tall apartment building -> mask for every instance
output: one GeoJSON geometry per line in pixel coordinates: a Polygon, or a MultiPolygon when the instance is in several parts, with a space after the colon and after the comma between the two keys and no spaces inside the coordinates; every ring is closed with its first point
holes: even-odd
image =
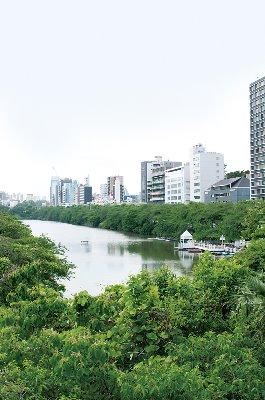
{"type": "Polygon", "coordinates": [[[60,204],[63,205],[73,205],[75,202],[75,198],[78,185],[78,181],[67,178],[64,178],[66,179],[61,179],[60,184],[60,204]]]}
{"type": "Polygon", "coordinates": [[[93,199],[92,190],[92,186],[90,186],[89,179],[89,177],[85,178],[85,184],[81,184],[77,186],[75,202],[78,204],[84,205],[89,204],[91,203],[93,199]]]}
{"type": "Polygon", "coordinates": [[[100,195],[103,197],[107,197],[108,195],[108,184],[106,183],[102,184],[100,186],[100,195]]]}
{"type": "Polygon", "coordinates": [[[148,182],[147,188],[149,197],[148,201],[152,203],[165,203],[165,171],[172,168],[176,167],[181,166],[181,162],[169,161],[163,161],[161,157],[157,156],[152,164],[151,171],[151,178],[148,182]]]}
{"type": "Polygon", "coordinates": [[[116,203],[121,203],[125,200],[124,199],[125,190],[123,182],[123,177],[119,176],[117,176],[115,181],[114,192],[114,199],[116,203]]]}
{"type": "Polygon", "coordinates": [[[60,178],[56,176],[52,176],[51,180],[50,193],[50,204],[54,206],[58,206],[60,203],[60,178]]]}
{"type": "Polygon", "coordinates": [[[178,203],[182,203],[187,204],[190,200],[190,168],[189,163],[184,163],[183,165],[165,171],[165,203],[174,204],[178,203]]]}
{"type": "Polygon", "coordinates": [[[205,198],[205,191],[212,185],[220,180],[224,179],[224,159],[223,154],[218,153],[214,152],[207,152],[205,148],[200,144],[193,146],[191,154],[190,167],[190,201],[199,202],[204,202],[205,198]]]}
{"type": "Polygon", "coordinates": [[[154,162],[155,161],[144,161],[142,162],[141,163],[141,202],[144,203],[148,203],[150,200],[150,194],[148,188],[148,184],[149,186],[151,181],[152,175],[152,170],[154,162]]]}
{"type": "Polygon", "coordinates": [[[110,176],[107,178],[108,188],[108,197],[116,203],[122,203],[124,200],[124,181],[123,176],[110,176]]]}
{"type": "Polygon", "coordinates": [[[250,84],[250,143],[251,173],[250,177],[251,195],[251,199],[265,199],[265,124],[265,77],[264,77],[250,84]]]}
{"type": "Polygon", "coordinates": [[[61,178],[53,176],[51,179],[50,194],[50,201],[51,205],[55,206],[60,205],[71,205],[75,203],[76,195],[78,184],[78,182],[69,178],[59,179],[61,178]]]}

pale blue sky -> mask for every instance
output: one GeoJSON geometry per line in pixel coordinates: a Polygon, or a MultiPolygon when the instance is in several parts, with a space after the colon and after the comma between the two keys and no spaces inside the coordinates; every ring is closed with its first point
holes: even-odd
{"type": "Polygon", "coordinates": [[[249,168],[249,128],[248,87],[250,82],[265,75],[265,2],[261,0],[244,1],[232,0],[215,1],[143,0],[74,1],[64,0],[0,0],[0,190],[47,194],[53,165],[61,176],[69,176],[81,180],[89,173],[96,191],[107,175],[120,174],[125,176],[125,183],[131,193],[138,193],[140,184],[140,161],[158,155],[183,162],[188,159],[190,147],[198,142],[205,144],[208,150],[224,152],[228,170],[249,168]]]}

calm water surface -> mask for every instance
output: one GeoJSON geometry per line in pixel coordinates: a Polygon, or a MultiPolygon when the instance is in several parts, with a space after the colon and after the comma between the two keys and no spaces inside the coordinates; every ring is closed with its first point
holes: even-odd
{"type": "Polygon", "coordinates": [[[34,235],[38,235],[45,234],[58,244],[60,243],[67,248],[66,255],[68,260],[74,264],[76,268],[71,279],[64,281],[66,288],[66,295],[70,296],[82,290],[86,290],[92,295],[96,295],[102,292],[106,286],[113,284],[125,283],[130,275],[136,274],[144,268],[150,270],[154,270],[164,265],[168,266],[176,275],[187,275],[191,273],[192,267],[196,259],[193,254],[181,253],[174,251],[174,244],[170,242],[160,241],[154,239],[150,240],[111,231],[56,222],[33,220],[28,220],[23,222],[30,227],[34,235]],[[82,240],[88,241],[87,245],[81,245],[82,240]]]}

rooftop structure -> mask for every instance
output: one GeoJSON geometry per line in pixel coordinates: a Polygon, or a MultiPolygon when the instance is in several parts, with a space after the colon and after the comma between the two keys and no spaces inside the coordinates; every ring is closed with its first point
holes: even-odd
{"type": "Polygon", "coordinates": [[[250,182],[248,178],[244,177],[238,177],[234,178],[224,179],[217,182],[205,191],[205,203],[220,202],[228,202],[237,203],[237,202],[250,199],[250,182]]]}

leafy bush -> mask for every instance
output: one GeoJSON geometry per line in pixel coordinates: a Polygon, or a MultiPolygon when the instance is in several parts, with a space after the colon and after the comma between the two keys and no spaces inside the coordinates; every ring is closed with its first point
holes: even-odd
{"type": "MultiPolygon", "coordinates": [[[[0,399],[7,400],[25,399],[34,400],[173,400],[177,399],[200,400],[259,400],[265,397],[265,362],[264,327],[265,315],[264,240],[254,240],[247,248],[232,259],[216,260],[209,254],[202,256],[191,277],[177,277],[164,267],[151,274],[145,271],[129,279],[128,285],[116,285],[108,288],[100,296],[93,297],[86,292],[79,293],[72,299],[63,298],[64,287],[57,280],[69,277],[73,267],[62,256],[61,252],[48,238],[34,238],[28,228],[6,213],[0,213],[0,399]]],[[[135,208],[120,207],[96,208],[84,214],[83,208],[75,207],[65,210],[56,208],[47,216],[60,217],[66,221],[107,226],[112,229],[129,229],[133,225],[136,232],[141,223],[144,231],[159,234],[185,228],[174,217],[171,207],[166,207],[162,213],[160,206],[148,209],[145,205],[139,215],[135,208]],[[118,216],[120,212],[126,214],[126,218],[119,217],[114,223],[113,216],[118,216]]],[[[201,235],[199,226],[209,219],[206,229],[208,233],[214,232],[212,225],[214,220],[221,218],[219,224],[229,221],[222,217],[222,208],[216,207],[212,220],[208,210],[201,208],[197,219],[195,207],[191,205],[189,210],[184,206],[177,208],[177,215],[186,218],[188,213],[193,214],[197,235],[201,235]]]]}

